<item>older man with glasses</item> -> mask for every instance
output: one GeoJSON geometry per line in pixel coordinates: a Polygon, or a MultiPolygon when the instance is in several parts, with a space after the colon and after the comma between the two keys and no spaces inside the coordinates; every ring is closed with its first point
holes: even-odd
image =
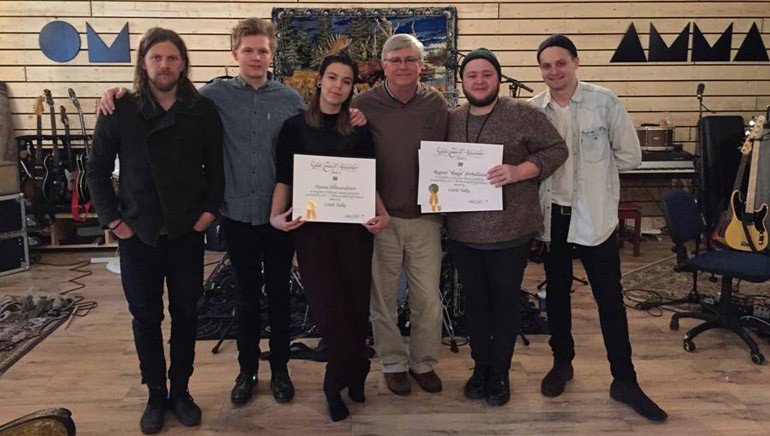
{"type": "Polygon", "coordinates": [[[421,215],[417,200],[418,152],[421,140],[441,141],[445,139],[449,105],[441,94],[427,85],[419,82],[424,50],[422,43],[411,35],[397,34],[388,39],[383,46],[381,58],[386,77],[383,83],[357,97],[353,102],[367,117],[374,138],[377,163],[377,188],[391,218],[391,224],[375,237],[372,270],[371,318],[375,345],[388,388],[396,394],[406,395],[412,392],[407,372],[428,392],[440,392],[443,384],[434,371],[440,353],[441,337],[441,304],[439,290],[441,253],[440,218],[435,215],[421,215]],[[410,322],[411,330],[408,345],[404,341],[397,323],[397,288],[402,268],[406,275],[409,289],[410,322]]]}

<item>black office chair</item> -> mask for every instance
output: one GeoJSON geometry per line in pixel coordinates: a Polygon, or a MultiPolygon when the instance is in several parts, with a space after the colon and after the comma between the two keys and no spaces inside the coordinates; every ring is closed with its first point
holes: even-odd
{"type": "Polygon", "coordinates": [[[670,237],[675,244],[674,249],[677,255],[675,271],[692,273],[703,272],[716,274],[722,276],[721,292],[715,313],[688,312],[674,313],[670,326],[672,330],[679,330],[679,318],[695,318],[705,321],[685,333],[683,344],[686,351],[691,352],[695,350],[694,338],[704,331],[715,328],[727,329],[740,337],[749,347],[752,361],[756,364],[762,364],[765,360],[756,343],[745,329],[732,301],[733,288],[732,284],[733,278],[756,283],[770,280],[770,257],[763,254],[722,249],[707,251],[700,251],[700,242],[706,228],[705,223],[692,194],[681,190],[669,190],[662,196],[662,205],[670,237]],[[692,257],[684,244],[692,241],[696,242],[692,257]]]}

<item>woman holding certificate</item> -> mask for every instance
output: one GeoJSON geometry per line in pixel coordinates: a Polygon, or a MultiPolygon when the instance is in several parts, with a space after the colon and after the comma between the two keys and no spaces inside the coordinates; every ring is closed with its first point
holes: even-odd
{"type": "Polygon", "coordinates": [[[294,178],[305,177],[306,173],[293,171],[295,155],[325,156],[374,159],[374,148],[372,136],[367,126],[351,127],[349,120],[349,106],[352,99],[354,77],[358,76],[356,65],[346,54],[327,56],[321,64],[316,91],[305,112],[287,120],[280,133],[277,148],[277,184],[274,191],[270,221],[275,228],[285,231],[294,231],[299,268],[307,298],[314,318],[328,347],[329,358],[324,379],[324,389],[331,419],[336,422],[347,417],[349,413],[340,392],[347,387],[350,399],[356,402],[365,402],[364,385],[371,364],[365,354],[365,341],[368,331],[373,236],[387,226],[389,217],[380,199],[376,197],[375,217],[363,223],[313,222],[316,218],[315,204],[294,205],[299,209],[305,208],[304,214],[292,220],[290,203],[294,178]]]}
{"type": "Polygon", "coordinates": [[[543,227],[543,218],[539,209],[538,182],[552,174],[567,159],[567,149],[562,138],[542,112],[524,102],[499,96],[501,68],[496,56],[487,49],[477,49],[465,56],[460,69],[464,94],[469,101],[449,114],[448,141],[463,143],[471,150],[474,144],[503,144],[502,162],[491,167],[487,173],[487,182],[502,190],[503,208],[498,210],[448,213],[446,217],[452,252],[465,290],[466,311],[472,357],[475,363],[474,372],[465,387],[465,396],[472,399],[485,399],[489,405],[504,405],[510,400],[509,371],[521,317],[520,289],[532,239],[543,227]]]}

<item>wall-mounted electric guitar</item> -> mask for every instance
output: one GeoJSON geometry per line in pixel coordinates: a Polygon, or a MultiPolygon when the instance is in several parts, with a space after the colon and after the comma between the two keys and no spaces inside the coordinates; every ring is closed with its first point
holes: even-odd
{"type": "Polygon", "coordinates": [[[50,90],[45,89],[44,92],[47,103],[49,107],[52,135],[52,153],[44,158],[45,175],[43,183],[43,196],[50,204],[59,204],[65,201],[67,180],[63,165],[59,155],[58,140],[58,136],[56,126],[56,119],[54,103],[50,90]]]}
{"type": "Polygon", "coordinates": [[[68,172],[72,172],[74,167],[74,157],[71,145],[71,136],[69,119],[67,113],[65,106],[60,105],[59,113],[62,124],[64,128],[64,135],[62,139],[66,157],[66,159],[64,162],[65,168],[68,172]]]}
{"type": "Polygon", "coordinates": [[[34,108],[34,112],[36,119],[36,146],[28,143],[28,154],[31,154],[31,158],[26,162],[31,162],[31,168],[26,165],[22,166],[25,177],[21,185],[22,191],[29,199],[35,199],[42,188],[45,175],[45,170],[43,165],[42,144],[42,119],[44,111],[44,97],[39,95],[34,108]]]}
{"type": "Polygon", "coordinates": [[[80,201],[84,203],[91,199],[86,180],[86,162],[88,155],[90,152],[90,147],[84,122],[84,117],[82,109],[74,90],[72,88],[68,88],[69,97],[73,105],[77,109],[80,123],[84,147],[83,153],[79,153],[75,158],[76,162],[76,192],[80,201]]]}
{"type": "Polygon", "coordinates": [[[759,158],[761,139],[765,121],[765,116],[760,116],[756,120],[747,140],[753,141],[753,146],[751,152],[751,164],[749,172],[749,180],[746,195],[746,201],[742,202],[740,190],[736,190],[732,193],[730,202],[731,218],[725,230],[725,243],[728,247],[742,251],[764,251],[768,246],[768,239],[767,228],[764,222],[768,212],[768,204],[762,204],[758,209],[754,210],[757,185],[757,178],[759,174],[759,158]]]}

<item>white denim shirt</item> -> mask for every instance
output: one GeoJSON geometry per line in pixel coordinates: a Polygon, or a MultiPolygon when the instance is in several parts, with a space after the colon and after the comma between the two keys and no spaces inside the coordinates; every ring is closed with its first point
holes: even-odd
{"type": "MultiPolygon", "coordinates": [[[[593,246],[601,244],[612,234],[618,223],[618,207],[620,186],[619,171],[636,168],[641,162],[641,149],[634,126],[618,97],[608,89],[580,81],[570,101],[572,121],[572,136],[565,139],[574,155],[574,186],[570,226],[567,241],[578,245],[593,246]]],[[[538,238],[550,243],[551,215],[551,177],[541,183],[539,192],[541,209],[545,219],[544,230],[538,238]]],[[[551,121],[554,116],[554,108],[550,93],[547,89],[528,101],[541,109],[551,121]]]]}

